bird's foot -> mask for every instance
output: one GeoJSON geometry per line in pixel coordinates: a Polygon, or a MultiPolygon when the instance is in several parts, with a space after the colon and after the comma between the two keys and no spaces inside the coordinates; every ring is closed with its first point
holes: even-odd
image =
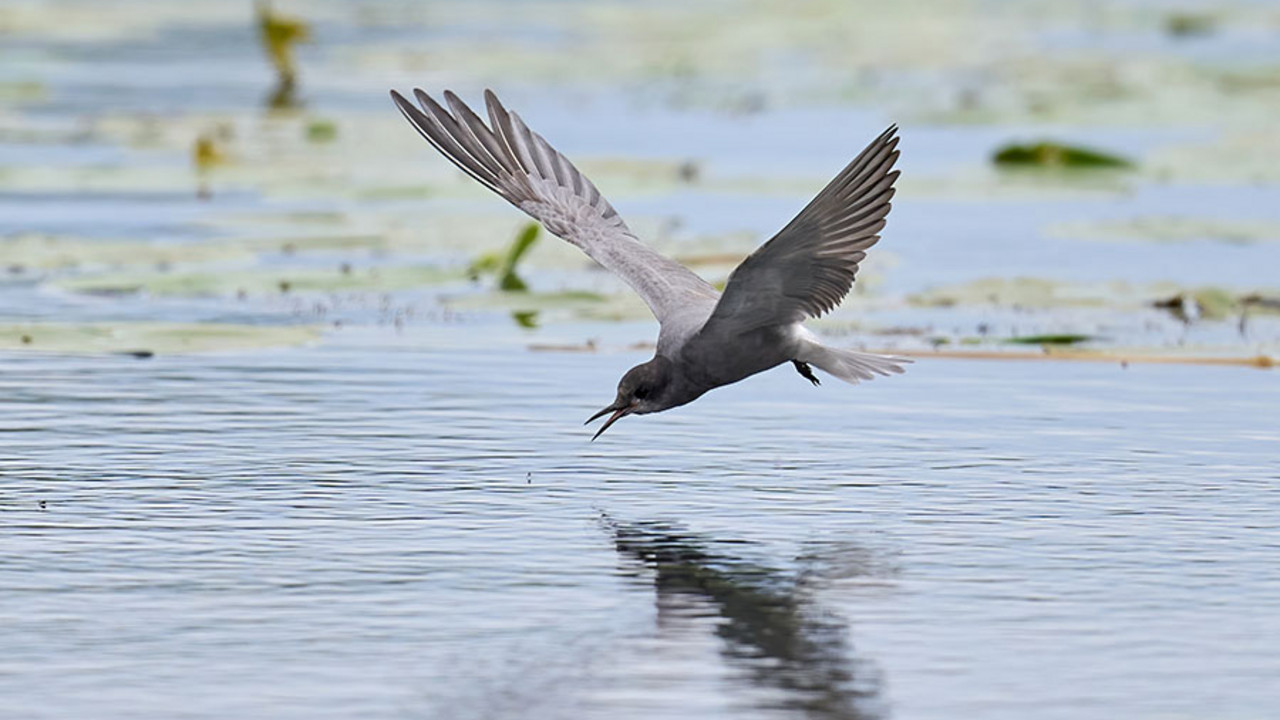
{"type": "Polygon", "coordinates": [[[813,373],[809,364],[808,363],[796,360],[791,361],[800,375],[811,382],[815,386],[820,385],[820,381],[813,373]]]}

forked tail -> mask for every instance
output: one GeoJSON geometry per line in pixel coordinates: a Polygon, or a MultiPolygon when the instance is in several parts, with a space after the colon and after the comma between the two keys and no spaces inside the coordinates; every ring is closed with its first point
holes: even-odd
{"type": "Polygon", "coordinates": [[[910,359],[890,356],[886,356],[828,347],[816,342],[806,342],[798,360],[811,364],[831,375],[852,384],[872,379],[877,375],[886,376],[904,373],[902,365],[912,363],[910,359]]]}

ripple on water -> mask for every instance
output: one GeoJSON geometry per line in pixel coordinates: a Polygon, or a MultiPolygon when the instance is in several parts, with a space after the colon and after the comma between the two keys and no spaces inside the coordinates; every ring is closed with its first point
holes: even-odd
{"type": "Polygon", "coordinates": [[[790,717],[944,717],[953,713],[1012,718],[1052,708],[1056,717],[1085,717],[1101,706],[1138,718],[1183,711],[1258,715],[1276,699],[1263,679],[1276,674],[1278,477],[1272,432],[1255,424],[1280,399],[1269,375],[1237,369],[921,362],[905,378],[854,387],[799,388],[790,373],[770,373],[664,416],[628,420],[594,444],[581,424],[634,358],[605,355],[390,349],[335,340],[321,347],[244,355],[163,357],[142,363],[107,358],[6,356],[0,376],[4,541],[0,549],[0,634],[8,653],[0,691],[34,714],[164,716],[195,706],[209,716],[247,713],[267,703],[297,717],[451,713],[553,717],[790,717]]]}

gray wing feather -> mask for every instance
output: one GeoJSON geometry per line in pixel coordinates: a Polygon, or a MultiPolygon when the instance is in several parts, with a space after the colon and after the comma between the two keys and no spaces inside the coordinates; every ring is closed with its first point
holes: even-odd
{"type": "Polygon", "coordinates": [[[624,280],[643,298],[660,322],[693,305],[708,305],[715,302],[719,294],[696,274],[639,241],[596,187],[542,137],[528,128],[518,115],[505,109],[492,92],[485,91],[488,125],[452,92],[444,91],[447,109],[421,90],[414,89],[418,107],[393,90],[392,100],[419,133],[462,171],[543,224],[550,231],[582,249],[589,257],[624,280]]]}
{"type": "Polygon", "coordinates": [[[848,294],[865,251],[879,241],[879,232],[884,228],[899,171],[891,170],[898,157],[896,126],[892,126],[870,144],[780,232],[744,260],[732,273],[723,294],[707,324],[732,323],[723,327],[743,331],[762,326],[800,322],[806,317],[817,317],[833,309],[848,294]]]}

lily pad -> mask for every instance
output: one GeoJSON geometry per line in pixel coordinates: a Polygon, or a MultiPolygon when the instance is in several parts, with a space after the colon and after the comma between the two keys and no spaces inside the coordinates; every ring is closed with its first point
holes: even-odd
{"type": "Polygon", "coordinates": [[[337,124],[330,120],[320,119],[314,119],[307,124],[306,129],[306,139],[311,142],[316,143],[321,143],[330,142],[336,139],[337,135],[337,124]]]}
{"type": "Polygon", "coordinates": [[[528,327],[527,322],[540,324],[558,319],[605,321],[611,322],[642,319],[651,316],[646,305],[636,296],[629,292],[616,295],[603,295],[595,292],[570,290],[557,292],[533,292],[515,293],[493,292],[450,298],[449,304],[452,308],[474,310],[501,310],[510,313],[517,323],[528,327]],[[524,315],[524,322],[515,315],[524,315]]]}
{"type": "Polygon", "coordinates": [[[477,308],[490,307],[497,307],[532,310],[569,308],[587,305],[597,305],[607,302],[610,298],[604,295],[587,291],[562,291],[558,292],[531,292],[516,294],[496,293],[477,296],[458,300],[457,305],[477,308]]]}
{"type": "Polygon", "coordinates": [[[1217,23],[1216,18],[1209,15],[1186,13],[1173,13],[1165,18],[1165,29],[1168,34],[1175,37],[1186,37],[1207,36],[1215,31],[1217,23]]]}
{"type": "Polygon", "coordinates": [[[128,241],[95,241],[40,235],[21,235],[0,239],[0,257],[4,257],[7,266],[17,271],[25,269],[50,270],[72,268],[161,266],[168,267],[184,264],[243,259],[253,257],[245,249],[226,244],[202,243],[151,243],[128,241]]]}
{"type": "Polygon", "coordinates": [[[1124,285],[1106,286],[1076,286],[1048,279],[1022,277],[1018,278],[988,278],[961,284],[939,287],[907,297],[909,303],[917,306],[932,307],[947,307],[959,305],[986,305],[1043,308],[1065,306],[1105,306],[1116,298],[1131,294],[1133,290],[1124,285]]]}
{"type": "Polygon", "coordinates": [[[1208,320],[1220,320],[1237,313],[1241,305],[1240,301],[1232,294],[1219,288],[1208,287],[1185,291],[1152,302],[1152,306],[1169,312],[1176,318],[1184,322],[1192,322],[1203,319],[1208,320]]]}
{"type": "Polygon", "coordinates": [[[0,102],[12,104],[35,102],[44,100],[48,93],[46,87],[38,81],[0,81],[0,102]]]}
{"type": "Polygon", "coordinates": [[[0,325],[0,350],[98,354],[123,354],[141,358],[157,355],[222,351],[237,351],[305,344],[320,338],[319,329],[309,326],[266,326],[214,323],[119,322],[115,323],[31,323],[0,325]]]}
{"type": "Polygon", "coordinates": [[[1097,339],[1092,336],[1079,334],[1041,334],[1008,338],[1006,342],[1013,344],[1032,345],[1073,345],[1097,339]]]}
{"type": "Polygon", "coordinates": [[[69,278],[56,283],[60,287],[69,291],[90,294],[119,294],[142,293],[163,296],[229,296],[243,294],[257,295],[286,292],[383,291],[429,286],[462,279],[462,274],[455,271],[433,267],[385,267],[354,270],[346,265],[330,269],[292,269],[206,270],[187,272],[118,273],[69,278]]]}
{"type": "Polygon", "coordinates": [[[1046,141],[1030,145],[1009,144],[999,149],[993,154],[993,162],[1000,167],[1017,167],[1059,169],[1128,169],[1134,166],[1132,161],[1117,155],[1093,149],[1046,141]]]}

